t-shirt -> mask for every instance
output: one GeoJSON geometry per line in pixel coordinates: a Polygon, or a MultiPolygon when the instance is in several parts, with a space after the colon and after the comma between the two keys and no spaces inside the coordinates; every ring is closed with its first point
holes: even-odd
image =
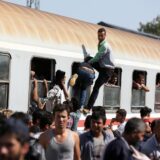
{"type": "Polygon", "coordinates": [[[104,138],[102,134],[101,136],[97,138],[95,136],[93,139],[93,160],[100,160],[100,159],[102,156],[105,145],[104,138]]]}
{"type": "Polygon", "coordinates": [[[59,86],[60,85],[55,85],[52,89],[48,91],[47,95],[47,99],[48,99],[46,103],[46,110],[49,112],[53,112],[53,110],[56,104],[58,104],[62,103],[65,99],[64,96],[65,98],[63,91],[59,86]]]}

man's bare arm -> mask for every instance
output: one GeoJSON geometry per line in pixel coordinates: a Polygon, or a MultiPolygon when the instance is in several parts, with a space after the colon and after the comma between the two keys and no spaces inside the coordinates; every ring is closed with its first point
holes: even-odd
{"type": "Polygon", "coordinates": [[[80,156],[80,142],[79,137],[77,133],[73,132],[74,140],[75,140],[74,153],[74,160],[80,160],[81,159],[80,156]]]}

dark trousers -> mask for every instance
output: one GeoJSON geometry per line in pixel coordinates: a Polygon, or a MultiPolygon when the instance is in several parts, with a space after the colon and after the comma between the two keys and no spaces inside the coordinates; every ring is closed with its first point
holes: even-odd
{"type": "Polygon", "coordinates": [[[99,73],[98,78],[96,80],[94,85],[93,90],[89,99],[88,104],[85,108],[88,109],[92,109],[93,106],[98,96],[99,90],[101,86],[109,80],[113,73],[113,70],[109,69],[103,68],[100,67],[98,62],[94,63],[93,62],[92,67],[95,68],[99,73]]]}

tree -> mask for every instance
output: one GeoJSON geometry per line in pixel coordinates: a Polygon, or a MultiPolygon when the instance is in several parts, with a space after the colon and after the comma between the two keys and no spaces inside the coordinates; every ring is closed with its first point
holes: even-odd
{"type": "Polygon", "coordinates": [[[142,32],[149,33],[159,36],[160,36],[160,16],[158,16],[150,22],[148,22],[145,24],[144,24],[140,22],[140,28],[138,28],[138,31],[142,32]]]}

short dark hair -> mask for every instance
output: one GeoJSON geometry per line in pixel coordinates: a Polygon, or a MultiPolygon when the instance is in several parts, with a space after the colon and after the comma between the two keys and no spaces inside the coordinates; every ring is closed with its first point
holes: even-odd
{"type": "Polygon", "coordinates": [[[126,110],[124,109],[118,109],[116,113],[117,113],[123,117],[125,118],[127,114],[126,110]]]}
{"type": "Polygon", "coordinates": [[[38,122],[39,122],[41,118],[45,113],[45,111],[41,110],[37,110],[33,112],[32,116],[33,120],[33,124],[36,124],[38,120],[38,122]]]}
{"type": "Polygon", "coordinates": [[[53,121],[53,117],[51,113],[49,112],[45,112],[43,116],[42,114],[42,117],[40,119],[40,126],[39,124],[40,128],[41,129],[45,129],[43,128],[47,125],[51,125],[53,121]]]}
{"type": "Polygon", "coordinates": [[[70,109],[70,112],[76,112],[79,108],[80,110],[80,106],[78,100],[75,98],[73,96],[69,102],[68,100],[63,102],[63,104],[68,105],[70,109]]]}
{"type": "Polygon", "coordinates": [[[142,119],[138,118],[132,118],[130,119],[129,119],[125,126],[124,134],[125,133],[126,134],[130,134],[136,132],[141,132],[145,131],[146,126],[145,125],[144,121],[142,119]]]}
{"type": "Polygon", "coordinates": [[[140,113],[141,117],[142,117],[146,116],[152,112],[152,109],[146,106],[140,109],[140,113]]]}
{"type": "Polygon", "coordinates": [[[16,112],[12,114],[11,117],[12,118],[19,120],[20,120],[27,125],[28,125],[28,123],[32,120],[32,116],[29,114],[28,114],[21,112],[16,112]]]}
{"type": "Polygon", "coordinates": [[[21,144],[22,145],[28,142],[29,140],[29,131],[27,127],[22,121],[12,118],[5,120],[3,124],[2,122],[0,125],[0,136],[3,136],[7,134],[12,135],[14,135],[16,138],[21,144]]]}
{"type": "Polygon", "coordinates": [[[104,28],[100,28],[99,30],[98,28],[98,33],[105,32],[106,34],[106,29],[104,28]]]}
{"type": "Polygon", "coordinates": [[[53,111],[53,115],[55,115],[56,111],[57,112],[67,111],[68,117],[70,114],[70,106],[66,104],[58,104],[54,107],[53,111]]]}
{"type": "Polygon", "coordinates": [[[65,76],[65,72],[61,70],[57,70],[56,73],[55,81],[57,81],[54,83],[59,84],[64,77],[65,76]]]}
{"type": "Polygon", "coordinates": [[[92,111],[91,119],[94,120],[102,119],[103,120],[103,124],[104,124],[106,123],[106,119],[105,110],[103,107],[99,106],[97,108],[96,106],[93,112],[92,111]]]}

